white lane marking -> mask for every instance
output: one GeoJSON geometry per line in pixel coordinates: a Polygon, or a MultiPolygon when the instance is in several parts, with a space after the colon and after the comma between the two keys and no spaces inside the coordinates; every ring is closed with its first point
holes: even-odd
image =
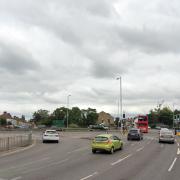
{"type": "Polygon", "coordinates": [[[2,154],[1,156],[0,154],[0,157],[3,157],[11,155],[17,153],[22,152],[31,148],[35,146],[36,144],[36,140],[33,140],[33,141],[32,145],[26,147],[21,149],[15,150],[10,151],[2,154]]]}
{"type": "Polygon", "coordinates": [[[6,170],[2,169],[0,171],[0,172],[4,171],[8,171],[12,169],[17,169],[30,165],[43,161],[50,159],[49,157],[45,157],[45,158],[40,159],[36,161],[31,162],[24,164],[23,164],[19,166],[12,166],[8,168],[4,169],[6,170]]]}
{"type": "Polygon", "coordinates": [[[66,159],[56,162],[50,164],[50,166],[55,165],[61,164],[69,160],[70,159],[66,159]]]}
{"type": "Polygon", "coordinates": [[[161,144],[160,147],[163,148],[164,146],[164,144],[161,144]]]}
{"type": "Polygon", "coordinates": [[[131,146],[134,146],[136,144],[131,144],[131,146]]]}
{"type": "Polygon", "coordinates": [[[72,151],[66,152],[69,154],[80,151],[89,149],[87,147],[85,148],[79,148],[72,151]]]}
{"type": "Polygon", "coordinates": [[[131,154],[128,155],[123,158],[116,161],[110,164],[113,166],[117,164],[130,157],[131,156],[133,155],[131,154]]]}
{"type": "Polygon", "coordinates": [[[149,144],[153,141],[151,140],[146,143],[149,144]]]}
{"type": "Polygon", "coordinates": [[[98,174],[98,172],[94,172],[94,173],[89,175],[85,177],[80,179],[81,180],[85,180],[97,174],[98,174]]]}
{"type": "Polygon", "coordinates": [[[32,169],[25,171],[22,172],[22,174],[30,173],[31,172],[40,170],[45,168],[52,167],[50,166],[61,164],[69,160],[70,159],[66,159],[52,163],[49,163],[48,165],[37,168],[32,169]]]}
{"type": "Polygon", "coordinates": [[[18,180],[23,178],[20,176],[18,177],[13,178],[10,180],[18,180]]]}
{"type": "Polygon", "coordinates": [[[177,151],[177,155],[179,155],[180,153],[180,149],[178,147],[177,151]]]}
{"type": "Polygon", "coordinates": [[[144,147],[142,147],[136,150],[138,152],[144,149],[144,147]]]}
{"type": "Polygon", "coordinates": [[[172,169],[177,159],[178,158],[174,158],[174,159],[171,165],[168,170],[169,173],[172,169]]]}
{"type": "Polygon", "coordinates": [[[177,146],[179,146],[179,143],[177,143],[177,146]]]}

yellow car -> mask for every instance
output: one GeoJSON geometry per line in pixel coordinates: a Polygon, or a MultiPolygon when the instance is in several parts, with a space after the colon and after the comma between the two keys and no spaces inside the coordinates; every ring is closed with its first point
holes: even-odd
{"type": "Polygon", "coordinates": [[[123,148],[123,143],[121,139],[114,135],[110,134],[103,134],[96,136],[92,142],[92,153],[96,153],[96,151],[106,151],[112,154],[113,154],[115,150],[118,150],[123,148]]]}

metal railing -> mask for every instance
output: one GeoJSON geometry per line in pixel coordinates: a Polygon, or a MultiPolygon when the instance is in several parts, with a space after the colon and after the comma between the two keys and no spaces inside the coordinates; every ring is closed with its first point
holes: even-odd
{"type": "Polygon", "coordinates": [[[6,137],[0,138],[0,152],[2,151],[6,151],[14,149],[20,147],[24,147],[32,144],[32,134],[30,133],[26,135],[21,135],[9,137],[6,137]]]}

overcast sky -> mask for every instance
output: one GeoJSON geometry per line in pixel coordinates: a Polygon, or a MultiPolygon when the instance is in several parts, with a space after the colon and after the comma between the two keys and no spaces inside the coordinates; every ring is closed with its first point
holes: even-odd
{"type": "Polygon", "coordinates": [[[33,112],[39,109],[46,109],[52,111],[58,107],[67,105],[67,94],[71,94],[70,101],[70,107],[75,106],[82,108],[93,107],[99,111],[105,111],[114,115],[118,113],[119,82],[115,77],[122,76],[123,104],[123,110],[130,114],[148,113],[149,110],[157,106],[158,103],[164,100],[164,104],[170,106],[174,103],[176,108],[178,107],[180,95],[180,21],[180,0],[153,0],[149,1],[139,0],[28,0],[0,0],[0,112],[7,111],[15,115],[25,114],[29,118],[33,112]]]}

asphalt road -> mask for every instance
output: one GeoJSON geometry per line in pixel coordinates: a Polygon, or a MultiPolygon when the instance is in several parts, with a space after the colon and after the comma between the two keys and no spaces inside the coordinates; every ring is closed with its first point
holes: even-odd
{"type": "Polygon", "coordinates": [[[106,153],[100,153],[92,154],[90,146],[91,138],[100,132],[79,132],[73,133],[71,132],[61,133],[61,142],[57,144],[50,143],[46,144],[42,144],[40,140],[41,139],[41,135],[37,133],[33,135],[37,140],[37,144],[30,149],[6,156],[2,157],[0,154],[0,180],[78,180],[84,180],[88,179],[99,180],[169,180],[180,180],[180,173],[179,169],[180,165],[180,138],[176,138],[177,142],[174,144],[158,144],[158,133],[154,131],[144,135],[144,141],[126,141],[126,137],[122,138],[125,144],[123,150],[118,151],[111,155],[106,153]]]}

